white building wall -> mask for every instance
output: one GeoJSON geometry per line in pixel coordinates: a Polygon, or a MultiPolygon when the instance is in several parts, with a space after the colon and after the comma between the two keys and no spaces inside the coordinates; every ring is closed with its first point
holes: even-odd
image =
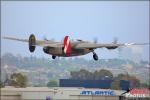
{"type": "Polygon", "coordinates": [[[46,100],[46,97],[50,97],[50,100],[119,100],[119,97],[117,97],[124,91],[118,91],[112,90],[116,93],[115,94],[114,96],[100,95],[86,94],[82,94],[82,91],[100,91],[102,90],[103,92],[103,89],[94,89],[78,88],[58,88],[60,87],[55,88],[39,87],[29,87],[27,88],[3,88],[1,92],[2,92],[1,99],[2,100],[46,100]],[[115,96],[116,94],[117,96],[115,96]]]}

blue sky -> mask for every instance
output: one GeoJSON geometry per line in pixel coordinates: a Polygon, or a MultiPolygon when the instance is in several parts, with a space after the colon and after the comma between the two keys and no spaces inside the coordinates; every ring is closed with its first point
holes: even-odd
{"type": "MultiPolygon", "coordinates": [[[[31,33],[33,33],[36,35],[37,39],[41,39],[46,36],[49,39],[54,39],[61,42],[65,35],[69,35],[71,39],[81,39],[86,40],[93,41],[93,38],[98,37],[98,42],[103,43],[108,43],[112,42],[114,37],[118,38],[120,43],[131,42],[149,42],[149,1],[35,1],[37,2],[31,1],[21,1],[23,2],[15,1],[1,1],[1,36],[12,36],[22,38],[28,38],[31,33]]],[[[32,55],[28,50],[28,44],[12,41],[2,39],[1,42],[2,50],[2,54],[7,53],[5,52],[10,52],[14,54],[20,54],[24,56],[28,56],[35,55],[39,57],[51,57],[46,54],[44,54],[41,47],[37,48],[32,55]]],[[[108,59],[111,58],[118,58],[118,50],[112,50],[110,51],[106,49],[97,49],[96,51],[100,58],[108,59]]],[[[141,52],[142,50],[141,59],[148,60],[149,58],[149,46],[142,46],[141,52]]],[[[87,54],[89,55],[83,57],[87,58],[92,59],[92,54],[87,54]]],[[[130,50],[125,50],[128,51],[130,50]]]]}

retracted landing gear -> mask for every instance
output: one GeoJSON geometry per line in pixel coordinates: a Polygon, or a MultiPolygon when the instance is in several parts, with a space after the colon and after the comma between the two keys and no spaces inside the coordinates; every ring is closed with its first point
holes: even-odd
{"type": "Polygon", "coordinates": [[[57,57],[53,55],[52,54],[52,59],[55,59],[57,57]]]}
{"type": "Polygon", "coordinates": [[[98,59],[98,58],[97,54],[93,51],[93,58],[96,62],[98,59]]]}

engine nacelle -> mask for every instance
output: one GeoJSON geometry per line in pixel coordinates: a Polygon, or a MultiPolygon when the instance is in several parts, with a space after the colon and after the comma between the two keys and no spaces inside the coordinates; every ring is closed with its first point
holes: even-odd
{"type": "Polygon", "coordinates": [[[118,46],[114,46],[110,47],[107,47],[107,49],[116,49],[117,47],[118,46]]]}
{"type": "Polygon", "coordinates": [[[29,38],[29,50],[30,52],[34,52],[36,47],[36,39],[34,35],[35,34],[31,34],[29,38]]]}
{"type": "Polygon", "coordinates": [[[60,55],[64,54],[63,49],[62,47],[50,47],[47,46],[43,47],[44,54],[45,53],[53,55],[60,55]]]}
{"type": "Polygon", "coordinates": [[[49,54],[50,48],[48,47],[44,47],[43,49],[44,53],[45,53],[49,54]]]}

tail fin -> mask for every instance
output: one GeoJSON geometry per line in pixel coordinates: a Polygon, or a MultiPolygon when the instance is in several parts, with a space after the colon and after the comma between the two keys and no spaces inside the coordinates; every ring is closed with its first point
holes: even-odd
{"type": "Polygon", "coordinates": [[[64,53],[68,55],[71,53],[71,43],[69,39],[69,36],[65,36],[64,41],[64,53]]]}

